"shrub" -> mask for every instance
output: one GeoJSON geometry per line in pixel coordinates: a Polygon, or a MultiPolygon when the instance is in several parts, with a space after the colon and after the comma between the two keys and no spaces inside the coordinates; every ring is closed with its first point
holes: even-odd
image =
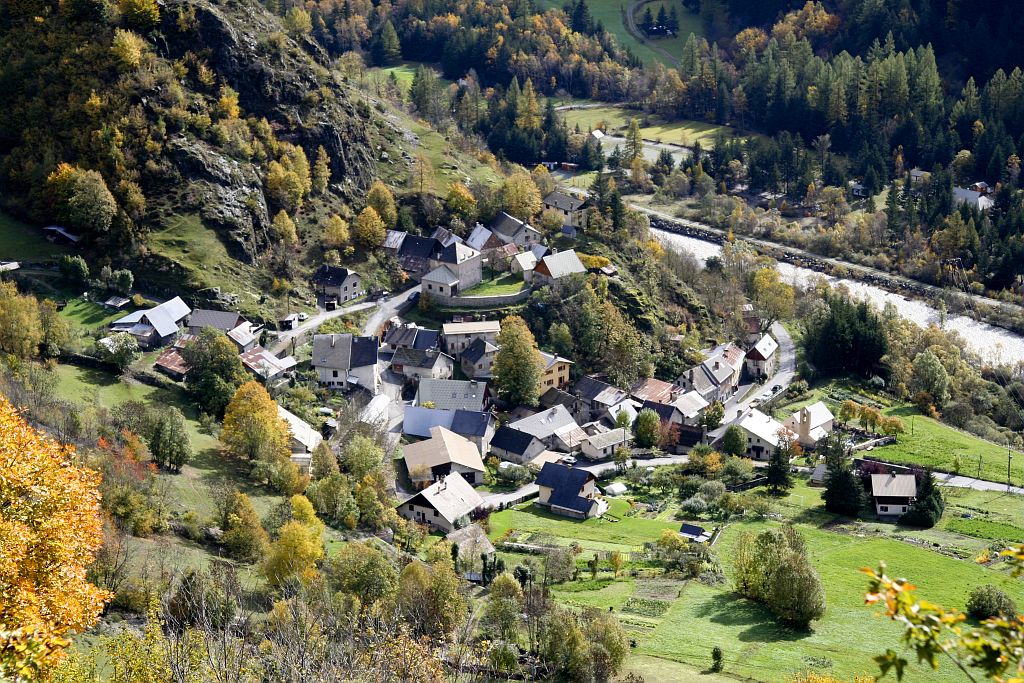
{"type": "Polygon", "coordinates": [[[712,664],[711,671],[717,673],[723,671],[724,661],[724,653],[720,646],[715,646],[712,650],[712,664]]]}
{"type": "Polygon", "coordinates": [[[1017,610],[1015,602],[1004,592],[995,586],[988,583],[988,585],[978,586],[973,589],[966,605],[968,614],[978,620],[990,618],[999,615],[1007,616],[1016,614],[1017,610]]]}
{"type": "Polygon", "coordinates": [[[696,494],[691,497],[683,501],[680,505],[682,511],[692,515],[702,515],[707,511],[708,505],[707,501],[699,494],[696,494]]]}

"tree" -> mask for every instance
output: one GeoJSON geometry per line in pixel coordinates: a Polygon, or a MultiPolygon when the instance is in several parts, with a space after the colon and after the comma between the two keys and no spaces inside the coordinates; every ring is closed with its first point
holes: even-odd
{"type": "Polygon", "coordinates": [[[223,500],[218,502],[218,517],[217,522],[223,532],[222,543],[230,556],[238,561],[252,563],[261,561],[269,544],[269,537],[263,527],[250,499],[246,494],[233,490],[227,494],[223,500]]]}
{"type": "Polygon", "coordinates": [[[623,161],[628,165],[638,158],[643,158],[643,149],[644,145],[641,130],[640,132],[639,121],[635,118],[631,118],[626,135],[625,152],[623,161]]]}
{"type": "Polygon", "coordinates": [[[802,629],[809,628],[812,621],[819,619],[824,615],[826,607],[826,598],[824,589],[818,574],[804,554],[791,551],[775,569],[772,578],[768,600],[774,614],[782,621],[802,629]]]}
{"type": "Polygon", "coordinates": [[[398,572],[393,561],[381,550],[367,542],[351,542],[343,545],[337,553],[326,562],[325,573],[333,590],[349,593],[359,597],[363,604],[370,605],[376,602],[390,601],[395,597],[398,589],[398,572]]]}
{"type": "Polygon", "coordinates": [[[77,230],[92,234],[101,234],[109,231],[113,219],[117,212],[117,203],[100,174],[92,170],[85,170],[62,163],[47,178],[48,186],[53,196],[58,218],[77,230]]]}
{"type": "Polygon", "coordinates": [[[403,613],[417,634],[430,634],[434,637],[447,636],[466,618],[466,601],[459,592],[459,580],[450,559],[440,560],[429,566],[414,560],[402,570],[399,581],[398,603],[403,613]]]}
{"type": "Polygon", "coordinates": [[[936,484],[932,472],[928,471],[918,477],[917,488],[917,495],[910,507],[898,520],[901,525],[929,528],[938,523],[942,516],[944,509],[944,500],[941,490],[936,484]]]}
{"type": "Polygon", "coordinates": [[[411,186],[421,198],[433,188],[433,180],[435,175],[433,167],[428,157],[421,152],[416,154],[414,158],[409,181],[411,186]]]}
{"type": "Polygon", "coordinates": [[[609,564],[615,577],[618,577],[624,565],[624,559],[621,553],[617,551],[613,551],[609,557],[609,564]]]}
{"type": "Polygon", "coordinates": [[[1012,617],[1017,614],[1017,607],[1015,602],[1003,591],[991,584],[977,586],[972,590],[966,605],[967,612],[973,619],[984,620],[1000,616],[1007,617],[1012,617]]]}
{"type": "Polygon", "coordinates": [[[385,224],[373,207],[367,206],[358,215],[355,221],[354,228],[354,234],[359,243],[368,248],[374,248],[380,246],[383,242],[386,236],[386,228],[385,224]]]}
{"type": "Polygon", "coordinates": [[[298,237],[296,225],[286,211],[280,210],[275,216],[272,222],[274,236],[278,242],[289,248],[294,248],[298,242],[298,237]]]}
{"type": "Polygon", "coordinates": [[[475,215],[477,202],[470,189],[461,183],[457,182],[451,184],[446,199],[446,206],[451,213],[465,220],[469,220],[475,215]]]}
{"type": "Polygon", "coordinates": [[[331,174],[330,160],[326,150],[321,144],[317,150],[317,156],[314,165],[312,177],[313,190],[315,194],[320,195],[326,194],[329,185],[331,174]]]}
{"type": "Polygon", "coordinates": [[[658,442],[660,434],[660,418],[656,412],[649,408],[645,408],[639,413],[634,426],[634,435],[637,446],[644,448],[650,448],[656,446],[658,442]]]}
{"type": "Polygon", "coordinates": [[[149,441],[149,447],[154,460],[163,467],[180,471],[183,465],[187,464],[192,459],[193,453],[184,416],[177,407],[170,406],[161,412],[155,424],[153,434],[149,441]]]}
{"type": "Polygon", "coordinates": [[[726,453],[737,457],[743,455],[746,451],[746,438],[742,429],[736,425],[729,425],[723,435],[722,450],[726,453]]]}
{"type": "Polygon", "coordinates": [[[793,287],[781,281],[778,271],[773,267],[760,268],[755,274],[752,283],[752,299],[758,313],[763,321],[765,331],[776,321],[791,318],[794,313],[794,294],[793,287]]]}
{"type": "Polygon", "coordinates": [[[390,189],[378,178],[371,186],[367,194],[367,205],[374,209],[387,228],[392,229],[397,225],[398,214],[394,197],[390,189]]]}
{"type": "Polygon", "coordinates": [[[19,358],[24,359],[36,354],[43,339],[43,334],[38,305],[35,297],[18,293],[16,285],[9,281],[2,281],[0,285],[0,321],[4,321],[0,328],[0,350],[19,358]]]}
{"type": "Polygon", "coordinates": [[[532,333],[524,320],[517,316],[508,316],[502,322],[497,341],[499,349],[495,357],[493,369],[494,384],[500,397],[511,405],[536,406],[541,392],[541,378],[543,370],[543,361],[532,333]]]}
{"type": "Polygon", "coordinates": [[[61,446],[29,426],[10,403],[0,395],[0,549],[0,655],[0,677],[23,681],[41,677],[62,658],[68,633],[84,631],[95,623],[110,595],[88,582],[86,571],[103,543],[98,473],[80,466],[72,446],[61,446]]]}
{"type": "Polygon", "coordinates": [[[542,202],[540,193],[529,174],[525,172],[517,172],[505,179],[500,192],[501,205],[505,211],[511,215],[524,220],[528,220],[540,212],[542,202]]]}
{"type": "Polygon", "coordinates": [[[701,424],[710,430],[718,429],[725,414],[725,408],[721,401],[716,400],[707,407],[701,419],[701,424]]]}
{"type": "Polygon", "coordinates": [[[159,7],[156,0],[119,0],[118,4],[122,18],[130,28],[143,32],[151,30],[158,24],[160,16],[159,7]]]}
{"type": "Polygon", "coordinates": [[[949,375],[939,359],[930,348],[916,355],[913,361],[913,372],[911,384],[911,392],[924,392],[929,395],[934,403],[940,405],[946,402],[949,396],[949,375]]]}
{"type": "Polygon", "coordinates": [[[61,275],[71,281],[77,284],[84,284],[88,282],[90,272],[87,264],[83,257],[79,255],[62,255],[59,267],[61,275]]]}
{"type": "Polygon", "coordinates": [[[103,343],[97,342],[96,346],[97,354],[99,358],[114,365],[122,371],[135,362],[142,356],[137,340],[130,334],[126,332],[120,332],[109,336],[103,343]]]}
{"type": "Polygon", "coordinates": [[[552,323],[548,331],[548,344],[552,351],[558,355],[565,357],[571,357],[573,350],[573,340],[572,333],[568,325],[565,322],[557,321],[552,323]]]}
{"type": "Polygon", "coordinates": [[[236,392],[226,409],[220,438],[229,452],[251,463],[254,474],[260,479],[270,483],[282,493],[291,493],[295,464],[291,462],[289,446],[290,437],[287,425],[279,416],[277,404],[271,398],[263,386],[253,380],[242,385],[236,392]]]}
{"type": "Polygon", "coordinates": [[[270,585],[279,588],[291,579],[296,578],[305,582],[313,578],[316,564],[325,555],[318,527],[312,527],[297,520],[291,520],[282,526],[277,539],[273,542],[261,568],[263,574],[270,585]]]}
{"type": "Polygon", "coordinates": [[[350,239],[349,228],[348,224],[342,218],[336,214],[332,214],[327,220],[323,237],[324,246],[329,249],[340,249],[348,245],[350,239]]]}
{"type": "Polygon", "coordinates": [[[342,461],[345,471],[357,480],[361,480],[365,477],[379,470],[383,462],[384,452],[370,436],[359,434],[352,438],[345,446],[342,453],[342,461]]]}
{"type": "Polygon", "coordinates": [[[482,621],[485,627],[499,639],[505,641],[515,641],[519,630],[519,624],[521,620],[523,592],[522,588],[516,579],[509,573],[502,573],[491,583],[482,621]]]}
{"type": "Polygon", "coordinates": [[[387,19],[382,28],[375,52],[375,56],[379,64],[386,66],[391,66],[398,63],[401,59],[401,46],[398,35],[391,21],[387,19]]]}
{"type": "Polygon", "coordinates": [[[312,31],[312,19],[310,14],[304,8],[297,6],[293,6],[284,14],[283,23],[288,33],[294,38],[298,39],[309,35],[312,31]]]}
{"type": "Polygon", "coordinates": [[[314,450],[311,458],[310,469],[310,475],[313,480],[323,479],[332,475],[340,473],[339,467],[336,455],[326,441],[321,441],[314,450]]]}
{"type": "Polygon", "coordinates": [[[766,477],[769,488],[772,492],[777,494],[792,487],[793,483],[790,464],[790,455],[787,446],[780,437],[780,443],[773,451],[766,469],[766,477]]]}
{"type": "Polygon", "coordinates": [[[800,534],[790,524],[779,528],[768,529],[755,536],[747,532],[741,533],[734,551],[734,570],[733,579],[737,592],[752,600],[765,604],[779,620],[801,628],[807,628],[812,621],[821,617],[825,609],[825,594],[818,575],[807,559],[805,542],[800,534]]]}
{"type": "Polygon", "coordinates": [[[221,416],[238,387],[245,381],[247,376],[239,358],[235,345],[221,332],[212,328],[206,328],[193,340],[179,351],[188,369],[185,382],[188,390],[200,408],[216,416],[221,416]]]}
{"type": "Polygon", "coordinates": [[[57,308],[57,304],[51,300],[46,299],[38,303],[38,311],[42,336],[40,347],[42,353],[45,357],[54,358],[60,354],[61,348],[67,344],[71,337],[71,330],[68,321],[61,315],[57,308]]]}

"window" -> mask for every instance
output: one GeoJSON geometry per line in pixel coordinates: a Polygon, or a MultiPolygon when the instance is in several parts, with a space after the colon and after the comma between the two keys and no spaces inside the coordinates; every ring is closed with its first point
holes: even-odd
{"type": "Polygon", "coordinates": [[[438,516],[438,512],[435,508],[435,510],[433,510],[433,516],[436,517],[438,516]]]}
{"type": "Polygon", "coordinates": [[[414,510],[414,505],[412,504],[411,503],[408,507],[410,511],[414,510]]]}
{"type": "Polygon", "coordinates": [[[888,506],[879,506],[880,513],[881,512],[888,512],[888,506]]]}
{"type": "Polygon", "coordinates": [[[338,376],[338,372],[337,370],[333,370],[333,372],[332,376],[335,378],[339,377],[338,376]]]}
{"type": "Polygon", "coordinates": [[[428,290],[433,290],[432,285],[428,284],[428,290]]]}

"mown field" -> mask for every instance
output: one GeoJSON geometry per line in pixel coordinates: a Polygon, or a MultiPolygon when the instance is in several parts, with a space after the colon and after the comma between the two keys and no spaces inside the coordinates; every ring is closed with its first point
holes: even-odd
{"type": "MultiPolygon", "coordinates": [[[[812,670],[847,678],[878,673],[871,658],[891,647],[898,649],[899,627],[863,604],[867,578],[858,570],[886,560],[890,573],[911,578],[920,588],[920,596],[962,610],[972,587],[991,582],[1024,604],[1024,582],[1012,579],[1007,572],[974,563],[974,555],[952,556],[949,549],[962,546],[962,552],[982,550],[992,542],[957,533],[962,521],[989,524],[978,528],[1024,533],[1024,497],[977,491],[949,490],[946,515],[937,529],[920,531],[872,522],[838,521],[821,507],[820,491],[801,480],[787,495],[775,502],[777,516],[793,522],[805,537],[813,564],[821,575],[828,597],[828,612],[806,633],[778,625],[766,609],[734,594],[729,585],[711,586],[669,579],[642,568],[636,577],[625,572],[616,580],[605,570],[594,581],[584,569],[579,580],[556,586],[552,592],[559,602],[575,608],[594,607],[615,612],[638,644],[627,664],[650,682],[692,680],[711,665],[711,649],[717,645],[725,650],[725,676],[735,680],[784,681],[799,673],[812,670]]],[[[578,521],[555,517],[530,504],[491,515],[491,536],[496,538],[510,528],[554,535],[559,543],[579,542],[586,550],[625,549],[630,545],[658,537],[662,528],[677,528],[677,520],[628,518],[628,528],[599,520],[578,521]]],[[[758,532],[781,521],[738,521],[727,525],[715,550],[728,574],[731,569],[732,549],[742,531],[758,532]]],[[[914,665],[903,680],[912,682],[963,680],[953,667],[944,665],[937,673],[914,665]]],[[[614,513],[622,515],[625,499],[613,499],[614,513]]],[[[506,562],[522,561],[523,555],[506,555],[506,562]]]]}
{"type": "Polygon", "coordinates": [[[720,133],[728,138],[740,136],[732,127],[691,120],[680,120],[668,122],[660,122],[655,118],[651,118],[645,126],[643,121],[644,113],[639,110],[608,106],[566,110],[562,112],[569,127],[573,128],[578,124],[582,131],[603,128],[607,134],[621,135],[629,124],[631,118],[640,118],[642,136],[646,139],[689,146],[699,142],[703,148],[713,147],[714,138],[720,133]]]}

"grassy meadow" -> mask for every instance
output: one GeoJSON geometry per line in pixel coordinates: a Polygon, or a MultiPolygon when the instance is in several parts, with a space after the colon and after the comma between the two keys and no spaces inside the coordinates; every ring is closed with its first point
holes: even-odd
{"type": "Polygon", "coordinates": [[[628,126],[631,118],[640,118],[642,136],[646,139],[689,146],[699,142],[703,148],[713,147],[714,138],[721,132],[728,138],[737,137],[738,133],[733,127],[692,120],[679,120],[661,123],[656,117],[647,117],[645,126],[645,113],[639,110],[610,106],[606,106],[566,110],[562,112],[568,126],[573,129],[577,124],[582,131],[601,128],[608,134],[621,135],[628,126]]]}
{"type": "Polygon", "coordinates": [[[21,261],[45,261],[54,259],[67,252],[68,248],[53,244],[46,240],[39,228],[30,226],[5,213],[0,213],[0,261],[16,260],[21,261]]]}

